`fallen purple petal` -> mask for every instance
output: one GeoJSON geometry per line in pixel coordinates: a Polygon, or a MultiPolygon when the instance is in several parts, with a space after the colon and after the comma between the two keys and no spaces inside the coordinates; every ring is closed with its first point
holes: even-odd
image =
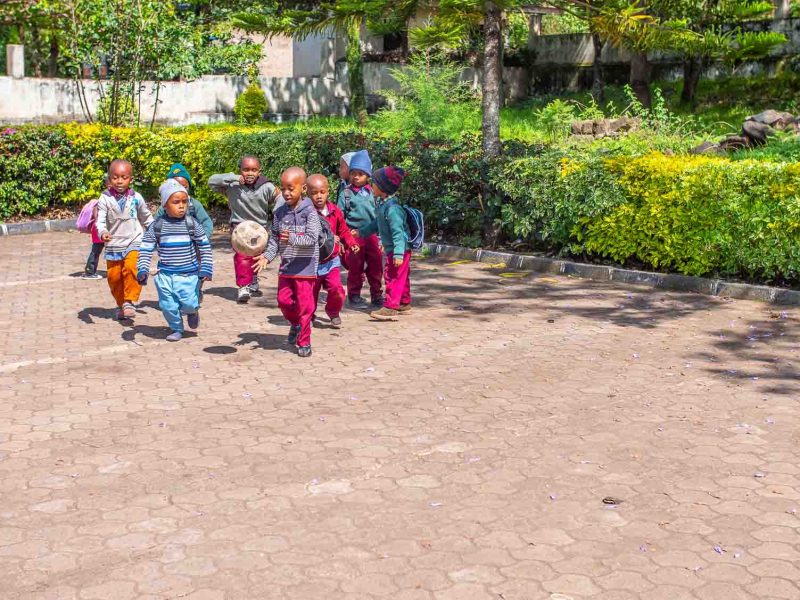
{"type": "Polygon", "coordinates": [[[716,553],[721,555],[725,552],[722,548],[722,547],[718,545],[713,548],[716,553]]]}

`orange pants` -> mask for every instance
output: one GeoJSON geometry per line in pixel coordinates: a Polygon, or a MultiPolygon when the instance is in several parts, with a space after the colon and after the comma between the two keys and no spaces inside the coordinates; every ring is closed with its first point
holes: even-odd
{"type": "Polygon", "coordinates": [[[111,292],[115,299],[118,307],[122,307],[125,302],[136,304],[138,302],[142,288],[137,279],[137,274],[136,265],[138,258],[138,251],[131,251],[124,259],[115,261],[107,260],[107,279],[111,292]]]}

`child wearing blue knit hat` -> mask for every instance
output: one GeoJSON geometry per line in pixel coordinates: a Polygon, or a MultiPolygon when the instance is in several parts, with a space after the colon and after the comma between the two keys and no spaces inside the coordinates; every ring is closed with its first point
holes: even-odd
{"type": "Polygon", "coordinates": [[[367,304],[360,294],[365,280],[369,283],[371,300],[373,308],[379,308],[383,305],[382,290],[382,253],[378,236],[374,234],[359,238],[358,230],[373,222],[376,215],[376,206],[370,183],[372,172],[372,163],[367,150],[361,150],[351,155],[349,163],[349,182],[338,199],[338,205],[344,213],[346,223],[353,233],[358,251],[347,250],[345,254],[345,262],[348,269],[347,285],[349,302],[352,308],[366,308],[367,304]]]}

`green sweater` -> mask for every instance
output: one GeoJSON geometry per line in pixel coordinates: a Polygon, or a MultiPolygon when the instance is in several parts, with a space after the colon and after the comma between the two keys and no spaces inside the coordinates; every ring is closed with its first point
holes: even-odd
{"type": "Polygon", "coordinates": [[[359,230],[359,236],[364,237],[378,232],[385,253],[401,257],[409,250],[408,243],[410,232],[407,221],[405,209],[397,201],[393,196],[382,200],[377,198],[377,205],[376,218],[370,223],[359,230]]]}
{"type": "Polygon", "coordinates": [[[362,188],[356,193],[348,186],[341,191],[337,200],[337,204],[343,212],[347,226],[357,230],[370,224],[376,217],[376,202],[370,189],[367,187],[362,188]]]}

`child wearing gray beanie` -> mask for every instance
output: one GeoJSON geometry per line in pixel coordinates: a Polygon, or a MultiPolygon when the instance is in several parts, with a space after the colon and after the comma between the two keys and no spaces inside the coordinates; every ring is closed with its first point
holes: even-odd
{"type": "Polygon", "coordinates": [[[189,196],[187,190],[174,179],[169,179],[159,187],[160,202],[165,214],[156,218],[144,233],[137,263],[137,280],[142,285],[146,285],[149,275],[153,252],[157,250],[159,258],[158,271],[154,278],[159,300],[159,306],[171,330],[166,339],[173,342],[182,339],[184,332],[183,315],[187,315],[188,326],[193,330],[199,326],[200,282],[212,280],[213,264],[211,246],[201,223],[188,215],[189,196]]]}

